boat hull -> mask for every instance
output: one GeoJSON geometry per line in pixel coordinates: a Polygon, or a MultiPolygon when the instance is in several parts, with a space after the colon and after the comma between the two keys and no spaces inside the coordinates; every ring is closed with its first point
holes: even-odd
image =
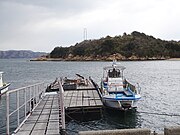
{"type": "Polygon", "coordinates": [[[8,90],[8,88],[10,84],[6,84],[5,86],[1,87],[0,88],[0,95],[1,95],[7,92],[8,90]]]}
{"type": "Polygon", "coordinates": [[[107,107],[115,109],[123,110],[134,109],[132,108],[137,108],[137,103],[136,105],[137,101],[138,100],[116,100],[104,98],[102,98],[103,104],[107,107]]]}

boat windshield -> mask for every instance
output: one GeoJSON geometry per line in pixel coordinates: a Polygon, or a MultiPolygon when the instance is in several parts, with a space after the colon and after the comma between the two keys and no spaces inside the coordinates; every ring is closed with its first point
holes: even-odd
{"type": "Polygon", "coordinates": [[[109,69],[108,72],[108,76],[112,78],[116,78],[121,77],[120,74],[120,70],[118,69],[112,68],[114,69],[109,69]]]}

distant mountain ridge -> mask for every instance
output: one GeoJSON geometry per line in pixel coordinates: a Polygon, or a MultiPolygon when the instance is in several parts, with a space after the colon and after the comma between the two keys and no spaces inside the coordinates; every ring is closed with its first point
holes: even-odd
{"type": "Polygon", "coordinates": [[[2,59],[17,58],[35,58],[40,57],[44,55],[47,55],[47,53],[43,52],[35,52],[28,50],[9,50],[7,51],[0,51],[0,58],[2,59]]]}

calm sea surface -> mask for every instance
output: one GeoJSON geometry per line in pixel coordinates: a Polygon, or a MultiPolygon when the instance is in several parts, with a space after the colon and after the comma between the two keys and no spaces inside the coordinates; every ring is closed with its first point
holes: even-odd
{"type": "MultiPolygon", "coordinates": [[[[169,126],[180,125],[180,61],[142,61],[138,62],[117,62],[126,67],[125,75],[128,80],[133,83],[139,83],[141,87],[141,91],[142,99],[138,103],[138,107],[136,111],[129,112],[109,111],[105,110],[103,113],[103,117],[99,120],[90,121],[86,122],[80,122],[73,120],[67,123],[67,128],[70,134],[76,134],[80,130],[116,129],[129,128],[150,128],[152,131],[161,132],[163,131],[164,127],[169,126]]],[[[102,69],[104,66],[111,65],[111,62],[31,62],[26,59],[0,59],[0,71],[4,71],[4,81],[11,83],[10,89],[13,89],[33,84],[39,82],[51,83],[56,77],[65,76],[72,78],[78,73],[86,77],[91,76],[99,85],[102,75],[102,69]]],[[[4,132],[4,127],[5,119],[4,115],[5,111],[4,107],[5,101],[4,97],[1,97],[0,102],[0,133],[4,132]]]]}

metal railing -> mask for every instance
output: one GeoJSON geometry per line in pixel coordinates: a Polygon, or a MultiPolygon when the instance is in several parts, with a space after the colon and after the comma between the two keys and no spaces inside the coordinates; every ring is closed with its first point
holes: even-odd
{"type": "Polygon", "coordinates": [[[60,128],[60,134],[63,134],[61,135],[65,134],[65,114],[64,99],[64,90],[62,86],[62,80],[61,78],[59,82],[58,80],[59,88],[59,109],[61,116],[59,123],[60,122],[59,124],[63,126],[60,128]]]}
{"type": "Polygon", "coordinates": [[[6,134],[9,135],[11,131],[10,132],[11,127],[10,129],[11,116],[13,120],[14,118],[16,122],[16,126],[15,127],[13,123],[13,128],[17,129],[13,132],[15,133],[17,132],[19,128],[30,115],[31,113],[37,105],[42,99],[42,98],[44,95],[45,91],[45,87],[44,83],[37,83],[39,84],[29,85],[31,86],[24,87],[6,92],[6,134]],[[11,101],[12,99],[12,103],[11,101]]]}
{"type": "Polygon", "coordinates": [[[137,82],[137,86],[136,86],[132,84],[126,80],[127,87],[132,91],[136,93],[136,94],[140,94],[141,87],[140,87],[138,83],[137,82]]]}

